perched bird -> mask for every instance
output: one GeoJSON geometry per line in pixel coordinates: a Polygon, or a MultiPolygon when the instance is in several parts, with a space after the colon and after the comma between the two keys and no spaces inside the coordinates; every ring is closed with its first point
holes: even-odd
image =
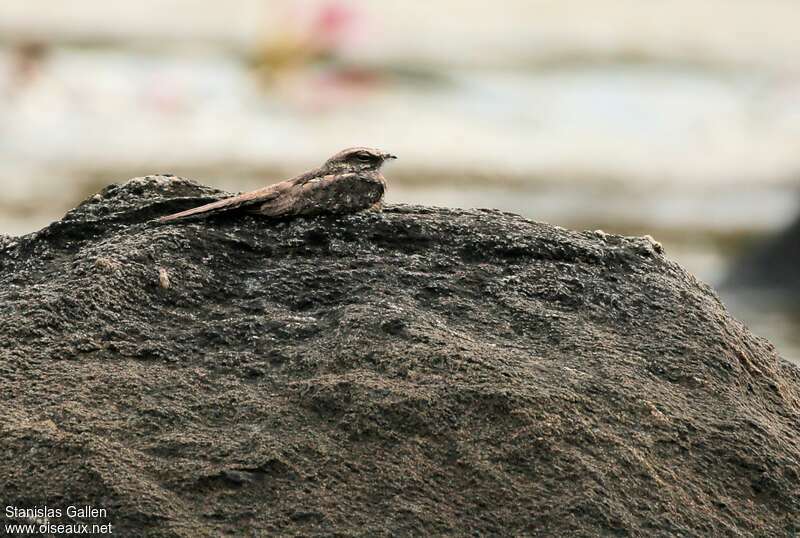
{"type": "Polygon", "coordinates": [[[387,184],[380,170],[385,161],[396,157],[373,148],[355,147],[343,150],[328,159],[322,166],[285,181],[270,186],[160,218],[161,223],[194,216],[206,216],[239,209],[251,213],[273,218],[333,213],[349,213],[371,208],[380,209],[387,184]]]}

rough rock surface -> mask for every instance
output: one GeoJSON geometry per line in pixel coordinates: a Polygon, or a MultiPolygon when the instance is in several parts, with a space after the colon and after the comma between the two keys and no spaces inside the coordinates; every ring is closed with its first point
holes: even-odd
{"type": "Polygon", "coordinates": [[[161,226],[150,219],[208,201],[218,192],[178,178],[152,176],[108,188],[41,232],[0,242],[1,504],[20,507],[84,505],[105,508],[118,536],[319,535],[445,535],[498,534],[571,536],[792,535],[800,530],[800,373],[727,313],[713,292],[664,256],[652,241],[588,232],[574,232],[495,211],[396,206],[382,212],[276,222],[235,215],[161,226]]]}

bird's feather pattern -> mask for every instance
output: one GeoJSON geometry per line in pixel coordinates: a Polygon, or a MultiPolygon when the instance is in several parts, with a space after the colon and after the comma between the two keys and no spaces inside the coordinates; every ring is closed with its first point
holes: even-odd
{"type": "Polygon", "coordinates": [[[292,184],[287,184],[284,188],[281,183],[275,186],[279,188],[277,195],[261,203],[258,208],[253,208],[252,211],[272,218],[297,215],[311,215],[325,212],[334,213],[351,212],[370,207],[381,200],[385,189],[382,182],[367,180],[355,173],[347,174],[331,174],[292,184]]]}
{"type": "Polygon", "coordinates": [[[392,155],[368,148],[357,147],[341,151],[328,160],[321,168],[311,170],[294,178],[257,190],[228,198],[160,218],[161,223],[196,216],[206,216],[238,209],[268,217],[275,218],[326,213],[346,213],[379,207],[385,192],[386,182],[379,170],[385,159],[396,158],[392,155]]]}

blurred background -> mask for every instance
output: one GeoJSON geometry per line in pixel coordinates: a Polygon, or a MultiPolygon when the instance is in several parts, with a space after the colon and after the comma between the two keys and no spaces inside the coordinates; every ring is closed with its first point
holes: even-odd
{"type": "Polygon", "coordinates": [[[2,0],[0,14],[0,233],[16,235],[36,231],[107,184],[157,172],[178,174],[231,191],[251,190],[318,165],[333,152],[350,145],[376,146],[401,156],[385,173],[391,182],[388,201],[464,207],[495,207],[567,227],[655,237],[664,244],[668,255],[720,290],[728,307],[758,334],[770,338],[784,357],[800,363],[800,277],[800,226],[789,227],[800,212],[800,9],[795,0],[726,0],[647,2],[640,0],[539,0],[406,2],[354,0],[140,0],[133,2],[30,0],[2,0]]]}

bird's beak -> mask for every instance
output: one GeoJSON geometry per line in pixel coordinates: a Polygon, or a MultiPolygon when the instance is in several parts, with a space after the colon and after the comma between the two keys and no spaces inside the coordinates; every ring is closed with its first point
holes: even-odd
{"type": "Polygon", "coordinates": [[[397,159],[397,156],[390,154],[389,155],[388,153],[383,155],[383,159],[386,160],[393,159],[397,159]]]}

